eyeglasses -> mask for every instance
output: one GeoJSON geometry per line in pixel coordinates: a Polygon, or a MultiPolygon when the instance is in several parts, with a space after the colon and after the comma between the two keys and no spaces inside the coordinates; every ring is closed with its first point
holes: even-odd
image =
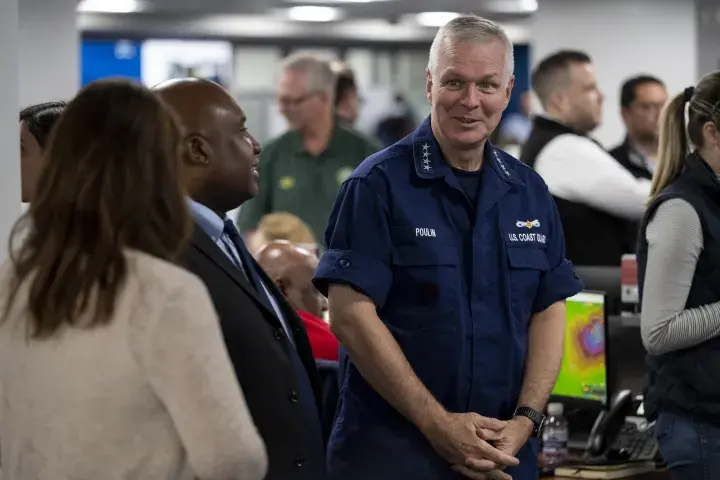
{"type": "Polygon", "coordinates": [[[640,111],[644,113],[655,112],[659,112],[664,108],[664,103],[652,102],[635,102],[631,105],[636,108],[640,111]]]}
{"type": "Polygon", "coordinates": [[[278,98],[278,102],[281,106],[294,108],[300,106],[308,100],[319,93],[321,93],[317,91],[313,91],[305,93],[304,95],[294,97],[282,96],[278,98]]]}

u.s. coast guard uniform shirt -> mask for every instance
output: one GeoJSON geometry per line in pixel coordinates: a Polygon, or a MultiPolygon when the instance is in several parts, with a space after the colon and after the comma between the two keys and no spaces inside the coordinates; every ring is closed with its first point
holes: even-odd
{"type": "MultiPolygon", "coordinates": [[[[519,396],[527,350],[528,330],[532,315],[582,290],[580,283],[566,258],[563,232],[552,198],[541,178],[529,168],[487,142],[482,167],[475,180],[457,173],[446,163],[431,130],[429,117],[411,136],[365,160],[340,187],[325,236],[326,249],[314,278],[315,285],[326,295],[330,283],[350,285],[374,301],[379,316],[392,333],[418,377],[448,411],[473,412],[500,419],[511,419],[519,396]]],[[[418,429],[398,413],[369,386],[352,363],[347,362],[338,410],[328,449],[329,478],[340,480],[394,480],[404,478],[439,480],[460,478],[434,450],[418,429]]],[[[537,443],[529,442],[518,454],[520,466],[506,471],[517,480],[537,478],[537,443]]]]}

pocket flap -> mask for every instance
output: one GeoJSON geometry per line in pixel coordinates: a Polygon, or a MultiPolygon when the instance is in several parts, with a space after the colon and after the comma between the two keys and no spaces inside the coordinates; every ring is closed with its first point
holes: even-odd
{"type": "Polygon", "coordinates": [[[458,261],[457,249],[449,245],[436,245],[436,248],[431,248],[427,245],[415,245],[406,244],[402,245],[395,245],[393,248],[393,264],[400,266],[422,266],[445,265],[457,265],[458,261]]]}
{"type": "Polygon", "coordinates": [[[512,268],[529,269],[534,269],[543,271],[547,271],[549,269],[549,265],[545,251],[537,248],[529,248],[518,247],[514,248],[508,248],[508,253],[509,263],[512,268]]]}

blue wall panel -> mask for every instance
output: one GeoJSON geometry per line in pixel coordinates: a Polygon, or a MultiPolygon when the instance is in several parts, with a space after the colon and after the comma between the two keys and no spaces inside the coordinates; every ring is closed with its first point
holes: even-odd
{"type": "Polygon", "coordinates": [[[110,77],[125,77],[141,81],[141,51],[142,47],[140,42],[124,40],[106,40],[84,39],[81,46],[81,80],[83,86],[95,80],[110,77]]]}
{"type": "Polygon", "coordinates": [[[511,112],[518,112],[520,107],[520,95],[524,92],[530,89],[530,62],[529,45],[523,44],[514,46],[514,51],[515,69],[514,73],[515,77],[515,85],[512,93],[510,102],[506,111],[506,115],[511,112]]]}

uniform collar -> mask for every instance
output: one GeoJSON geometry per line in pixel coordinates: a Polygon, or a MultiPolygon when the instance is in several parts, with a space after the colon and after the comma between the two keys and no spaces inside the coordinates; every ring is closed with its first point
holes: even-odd
{"type": "MultiPolygon", "coordinates": [[[[443,178],[451,172],[451,168],[445,161],[442,153],[432,131],[431,124],[431,119],[429,115],[418,128],[412,133],[413,149],[413,156],[416,174],[421,178],[426,179],[443,178]]],[[[514,168],[509,162],[502,158],[504,154],[488,140],[485,144],[483,165],[491,165],[494,172],[505,182],[524,185],[514,168]]]]}

